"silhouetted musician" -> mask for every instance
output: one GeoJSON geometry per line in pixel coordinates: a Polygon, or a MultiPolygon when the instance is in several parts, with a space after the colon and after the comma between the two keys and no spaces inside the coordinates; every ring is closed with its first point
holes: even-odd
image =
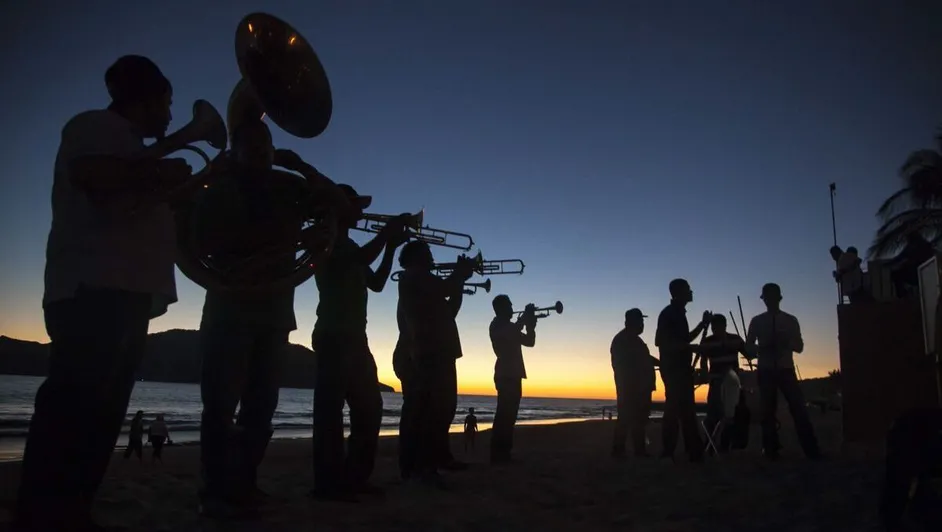
{"type": "Polygon", "coordinates": [[[439,487],[443,484],[437,470],[461,468],[451,454],[448,433],[457,409],[457,390],[456,359],[462,357],[461,344],[455,319],[460,309],[463,298],[464,283],[473,273],[473,262],[459,260],[453,272],[446,280],[432,273],[433,257],[427,243],[415,240],[405,245],[399,258],[404,270],[399,282],[399,300],[407,330],[411,339],[414,376],[415,412],[411,429],[415,435],[415,470],[422,481],[439,487]]]}
{"type": "Polygon", "coordinates": [[[359,494],[374,494],[380,491],[367,481],[373,471],[381,421],[383,404],[374,357],[369,349],[366,332],[368,290],[381,293],[390,274],[395,250],[405,240],[404,217],[394,218],[368,243],[361,247],[348,236],[349,229],[355,227],[372,198],[368,196],[359,196],[350,185],[341,185],[356,208],[356,215],[344,217],[331,256],[318,268],[315,278],[320,297],[311,344],[316,355],[316,375],[314,395],[314,489],[311,494],[318,499],[352,501],[359,494]],[[347,452],[344,452],[343,409],[345,401],[349,407],[351,424],[347,452]],[[379,268],[374,271],[370,266],[385,249],[379,268]]]}
{"type": "MultiPolygon", "coordinates": [[[[745,342],[740,336],[727,332],[727,320],[722,314],[714,314],[711,319],[711,335],[704,338],[699,347],[701,361],[707,369],[709,388],[707,400],[708,410],[705,426],[708,433],[713,434],[717,424],[724,420],[731,422],[740,399],[741,382],[738,375],[739,369],[739,354],[746,355],[745,342]]],[[[716,448],[720,453],[730,450],[732,432],[724,429],[720,435],[720,441],[716,448]]]]}
{"type": "Polygon", "coordinates": [[[513,431],[522,395],[522,379],[526,379],[526,371],[521,346],[531,347],[535,346],[535,329],[537,320],[534,314],[534,304],[527,305],[526,310],[516,322],[510,321],[514,314],[512,302],[507,295],[501,294],[493,299],[492,304],[495,316],[489,327],[489,334],[493,350],[496,356],[494,380],[497,392],[497,404],[492,431],[490,450],[491,463],[505,463],[511,461],[511,454],[513,443],[513,431]]]}
{"type": "Polygon", "coordinates": [[[171,210],[160,198],[192,176],[190,166],[182,159],[142,158],[145,138],[163,138],[171,118],[172,85],[151,60],[140,56],[123,56],[105,72],[105,82],[112,100],[108,108],[83,112],[71,118],[63,128],[56,160],[52,197],[52,224],[47,243],[43,307],[46,327],[51,343],[47,377],[37,394],[24,455],[16,511],[18,527],[39,530],[64,530],[94,527],[90,511],[124,421],[136,371],[142,356],[150,320],[165,313],[168,306],[177,300],[174,274],[175,228],[171,210]],[[129,197],[148,206],[133,216],[123,216],[129,197]]]}

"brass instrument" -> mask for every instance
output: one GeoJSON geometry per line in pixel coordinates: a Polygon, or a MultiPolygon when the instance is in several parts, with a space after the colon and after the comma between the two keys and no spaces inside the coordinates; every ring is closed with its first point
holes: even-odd
{"type": "Polygon", "coordinates": [[[492,280],[488,279],[483,282],[479,283],[465,283],[464,285],[466,288],[462,291],[467,295],[473,295],[477,293],[477,289],[479,288],[483,289],[486,293],[490,293],[491,287],[491,281],[492,280]]]}
{"type": "MultiPolygon", "coordinates": [[[[270,169],[265,186],[284,200],[278,219],[297,229],[295,234],[271,236],[282,240],[265,242],[262,249],[245,251],[241,253],[214,251],[213,233],[206,228],[213,223],[221,223],[200,207],[213,203],[216,191],[232,184],[226,173],[213,176],[213,182],[196,193],[188,204],[177,213],[178,243],[180,250],[177,265],[186,276],[204,288],[243,294],[292,288],[313,276],[316,267],[332,250],[337,231],[337,218],[332,209],[317,198],[304,178],[292,172],[270,169]]],[[[312,138],[322,133],[329,123],[332,111],[332,95],[327,76],[316,54],[306,39],[286,22],[265,13],[251,13],[240,21],[235,33],[235,53],[241,77],[230,95],[227,112],[229,137],[246,120],[263,120],[265,116],[289,134],[303,138],[312,138]]]]}
{"type": "MultiPolygon", "coordinates": [[[[480,250],[477,255],[471,258],[474,262],[473,270],[480,275],[492,275],[513,274],[522,275],[525,267],[525,265],[521,259],[484,260],[480,250]],[[509,265],[515,265],[520,266],[516,269],[509,269],[509,265]],[[505,269],[505,265],[508,265],[508,269],[505,269]]],[[[448,263],[439,263],[434,265],[432,269],[438,275],[446,277],[452,273],[457,265],[457,261],[448,263]]],[[[467,256],[461,255],[461,260],[467,260],[467,256]]]]}
{"type": "MultiPolygon", "coordinates": [[[[473,238],[467,234],[433,228],[423,225],[424,219],[424,211],[420,211],[412,216],[407,225],[410,230],[410,239],[422,241],[428,244],[467,251],[474,246],[473,238]],[[459,239],[466,239],[467,243],[461,244],[448,242],[450,236],[459,239]]],[[[367,213],[360,220],[366,223],[353,228],[362,231],[372,233],[379,233],[390,220],[397,216],[367,213]]]]}
{"type": "MultiPolygon", "coordinates": [[[[553,306],[534,309],[534,315],[537,319],[549,317],[551,315],[550,311],[554,311],[558,314],[562,314],[563,310],[563,305],[559,300],[553,306]]],[[[518,311],[513,314],[517,317],[521,315],[526,311],[518,311]]]]}

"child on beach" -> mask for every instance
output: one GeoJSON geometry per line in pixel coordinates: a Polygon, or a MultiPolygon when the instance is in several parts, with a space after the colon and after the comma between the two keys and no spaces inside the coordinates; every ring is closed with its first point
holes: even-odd
{"type": "Polygon", "coordinates": [[[469,448],[474,449],[476,433],[478,429],[477,424],[477,419],[475,415],[475,409],[471,407],[468,414],[465,419],[464,426],[465,441],[464,444],[465,451],[467,452],[469,448]]]}

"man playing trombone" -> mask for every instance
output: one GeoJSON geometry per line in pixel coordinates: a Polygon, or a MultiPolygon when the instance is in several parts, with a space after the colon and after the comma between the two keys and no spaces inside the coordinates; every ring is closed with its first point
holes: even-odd
{"type": "Polygon", "coordinates": [[[428,243],[420,240],[414,240],[405,245],[399,258],[404,270],[399,282],[399,301],[412,357],[411,378],[414,410],[410,419],[402,419],[408,424],[407,433],[411,432],[413,466],[422,481],[442,488],[442,481],[438,474],[438,468],[456,468],[449,446],[449,430],[457,408],[457,381],[455,361],[462,356],[460,339],[455,319],[461,306],[465,281],[474,273],[474,261],[460,257],[449,277],[444,279],[432,273],[434,262],[428,243]]]}
{"type": "MultiPolygon", "coordinates": [[[[296,329],[294,309],[294,286],[258,293],[231,293],[210,287],[206,292],[200,328],[202,361],[201,394],[203,403],[200,452],[204,485],[200,495],[201,514],[210,517],[237,517],[252,510],[266,499],[257,486],[257,473],[272,433],[271,421],[278,403],[282,363],[290,332],[296,329]],[[238,405],[238,421],[232,422],[238,405]]],[[[273,240],[293,242],[302,229],[302,219],[283,201],[293,199],[294,190],[282,188],[283,178],[271,173],[273,164],[302,174],[315,191],[332,198],[336,207],[349,209],[350,203],[338,187],[291,151],[273,149],[270,129],[257,117],[245,117],[241,122],[232,125],[232,151],[226,164],[217,171],[224,175],[213,182],[214,193],[200,208],[209,210],[205,218],[213,227],[207,237],[216,252],[239,258],[256,253],[273,240]]],[[[294,261],[293,245],[290,251],[275,260],[273,266],[290,268],[294,261]]]]}
{"type": "Polygon", "coordinates": [[[494,298],[492,304],[495,316],[489,327],[489,334],[493,350],[496,356],[494,380],[498,396],[490,447],[490,461],[495,464],[510,462],[513,442],[513,431],[522,395],[522,379],[526,379],[526,373],[521,346],[535,347],[535,329],[537,321],[535,314],[535,305],[529,304],[516,322],[510,321],[514,314],[512,302],[507,295],[501,294],[494,298]]]}
{"type": "Polygon", "coordinates": [[[147,157],[143,138],[163,138],[171,119],[172,85],[153,62],[142,56],[123,56],[105,72],[105,82],[112,101],[108,108],[76,114],[64,127],[56,160],[52,199],[53,218],[47,246],[43,307],[51,348],[47,378],[38,391],[24,455],[16,510],[17,527],[24,530],[80,530],[96,528],[89,513],[124,421],[136,371],[142,356],[150,320],[165,313],[168,306],[177,300],[174,275],[175,231],[171,209],[159,198],[188,179],[192,172],[185,160],[147,157]],[[116,216],[129,197],[149,205],[134,216],[116,216]]]}
{"type": "Polygon", "coordinates": [[[314,488],[311,495],[319,499],[352,501],[359,494],[379,492],[368,481],[374,467],[376,449],[381,425],[383,404],[375,361],[369,347],[366,333],[368,290],[378,293],[382,291],[390,274],[395,251],[406,239],[405,225],[412,217],[407,214],[391,219],[370,242],[361,247],[349,238],[349,230],[356,227],[366,208],[371,204],[371,196],[360,196],[350,185],[340,185],[354,206],[355,215],[342,217],[333,253],[317,270],[315,277],[320,297],[312,340],[312,346],[316,356],[316,372],[314,396],[314,488]],[[350,436],[344,453],[343,408],[345,401],[350,409],[350,436]],[[383,258],[375,272],[370,266],[384,249],[383,258]]]}

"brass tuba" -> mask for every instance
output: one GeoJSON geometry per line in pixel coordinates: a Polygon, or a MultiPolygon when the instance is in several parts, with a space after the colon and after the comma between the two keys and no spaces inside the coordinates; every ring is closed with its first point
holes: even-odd
{"type": "MultiPolygon", "coordinates": [[[[284,238],[273,237],[258,248],[236,252],[228,248],[223,250],[210,227],[224,225],[210,205],[220,206],[219,191],[232,184],[231,165],[221,165],[222,169],[178,211],[178,267],[189,278],[204,288],[243,294],[293,288],[312,276],[317,265],[330,254],[337,232],[337,215],[313,194],[306,180],[293,172],[272,169],[264,185],[277,193],[278,219],[298,229],[284,238]]],[[[229,137],[246,120],[262,120],[265,116],[290,135],[313,139],[325,130],[332,115],[332,96],[327,76],[316,54],[306,39],[287,23],[269,14],[253,13],[243,17],[235,31],[235,53],[241,75],[229,98],[227,116],[229,137]]]]}

